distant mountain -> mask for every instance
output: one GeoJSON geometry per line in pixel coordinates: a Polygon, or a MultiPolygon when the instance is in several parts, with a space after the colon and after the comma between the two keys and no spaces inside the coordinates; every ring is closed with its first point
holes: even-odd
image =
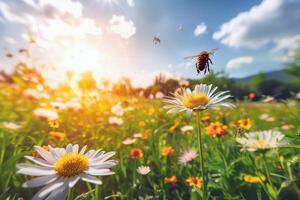
{"type": "MultiPolygon", "coordinates": [[[[283,82],[290,82],[294,80],[295,78],[295,77],[290,75],[285,72],[285,70],[277,70],[279,71],[275,71],[262,73],[265,77],[267,79],[274,79],[283,82]]],[[[245,83],[250,81],[258,74],[254,75],[253,75],[242,78],[233,78],[234,81],[245,83]]]]}

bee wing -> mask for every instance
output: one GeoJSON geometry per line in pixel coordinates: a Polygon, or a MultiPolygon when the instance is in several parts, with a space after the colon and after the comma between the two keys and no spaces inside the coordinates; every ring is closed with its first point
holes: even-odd
{"type": "Polygon", "coordinates": [[[216,48],[212,49],[209,53],[209,54],[214,55],[215,52],[219,50],[219,48],[216,48]]]}
{"type": "Polygon", "coordinates": [[[198,57],[200,55],[194,55],[192,56],[184,57],[184,59],[190,59],[198,57]]]}

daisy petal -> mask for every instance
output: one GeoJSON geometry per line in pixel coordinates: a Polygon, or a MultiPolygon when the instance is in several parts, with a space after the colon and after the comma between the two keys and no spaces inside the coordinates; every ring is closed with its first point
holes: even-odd
{"type": "Polygon", "coordinates": [[[56,180],[57,179],[57,175],[51,175],[47,176],[43,176],[32,179],[24,183],[23,183],[22,187],[27,188],[36,187],[48,184],[56,180]]]}
{"type": "Polygon", "coordinates": [[[82,174],[81,177],[82,180],[88,182],[95,184],[100,184],[98,185],[102,184],[102,181],[99,179],[93,176],[86,174],[82,174]]]}

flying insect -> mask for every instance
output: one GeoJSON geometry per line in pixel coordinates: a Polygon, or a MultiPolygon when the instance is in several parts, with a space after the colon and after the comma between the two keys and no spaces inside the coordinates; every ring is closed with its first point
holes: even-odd
{"type": "Polygon", "coordinates": [[[210,72],[210,63],[211,65],[213,64],[211,59],[210,57],[214,55],[214,53],[219,49],[215,48],[210,51],[203,51],[196,55],[186,57],[183,59],[194,59],[196,68],[198,74],[200,74],[201,70],[202,72],[203,70],[205,75],[207,71],[210,72]]]}

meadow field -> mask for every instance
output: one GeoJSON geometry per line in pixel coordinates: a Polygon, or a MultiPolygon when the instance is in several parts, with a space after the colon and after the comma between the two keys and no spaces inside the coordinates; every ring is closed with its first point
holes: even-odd
{"type": "Polygon", "coordinates": [[[112,173],[107,176],[101,176],[102,185],[94,185],[93,181],[85,182],[81,181],[68,191],[68,199],[195,199],[243,199],[247,200],[276,199],[294,200],[299,199],[300,171],[300,138],[299,134],[300,114],[300,102],[293,99],[268,103],[259,102],[230,100],[236,107],[209,109],[195,112],[189,117],[184,113],[170,114],[162,107],[166,105],[161,99],[153,99],[130,95],[117,95],[107,91],[97,90],[87,91],[79,95],[66,88],[54,90],[40,84],[30,84],[20,79],[13,84],[2,82],[0,86],[0,187],[1,199],[11,200],[16,199],[30,199],[40,188],[23,188],[22,184],[33,177],[17,173],[19,163],[34,163],[25,159],[24,156],[31,156],[32,160],[37,162],[42,160],[40,155],[35,151],[34,146],[41,146],[46,152],[54,148],[64,148],[69,144],[78,144],[80,149],[87,144],[87,151],[91,149],[100,149],[106,152],[116,152],[108,156],[115,161],[110,163],[112,173]],[[262,138],[258,138],[254,146],[244,146],[236,140],[243,138],[250,132],[261,131],[269,130],[262,138]],[[206,185],[203,184],[203,175],[201,171],[197,133],[199,125],[203,141],[203,162],[205,169],[205,175],[206,185]],[[284,134],[279,138],[268,138],[273,132],[284,134]],[[206,186],[206,197],[202,194],[206,186]]]}

